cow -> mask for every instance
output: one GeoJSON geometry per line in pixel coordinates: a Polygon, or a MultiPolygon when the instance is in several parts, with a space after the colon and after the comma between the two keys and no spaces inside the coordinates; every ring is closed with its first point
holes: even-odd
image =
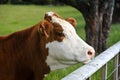
{"type": "Polygon", "coordinates": [[[76,25],[76,21],[74,18],[70,18],[64,19],[56,13],[51,11],[50,12],[46,12],[43,20],[37,24],[29,28],[19,31],[18,31],[6,36],[1,36],[0,39],[0,80],[42,80],[44,79],[44,75],[49,73],[49,72],[54,70],[63,68],[68,67],[71,65],[76,64],[81,62],[83,63],[87,63],[94,57],[95,53],[95,52],[94,48],[89,45],[82,40],[77,34],[74,28],[76,25]]]}

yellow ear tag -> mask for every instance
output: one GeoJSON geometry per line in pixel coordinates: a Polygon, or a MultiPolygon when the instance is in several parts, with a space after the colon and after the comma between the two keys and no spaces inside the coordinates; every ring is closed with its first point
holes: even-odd
{"type": "Polygon", "coordinates": [[[41,34],[42,32],[42,28],[40,26],[39,31],[41,34]]]}

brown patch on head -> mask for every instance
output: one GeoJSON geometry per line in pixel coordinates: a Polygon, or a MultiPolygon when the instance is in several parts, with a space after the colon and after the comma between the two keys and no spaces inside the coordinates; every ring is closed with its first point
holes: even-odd
{"type": "Polygon", "coordinates": [[[54,36],[55,40],[56,40],[60,42],[64,39],[65,35],[64,36],[63,30],[60,24],[56,23],[53,23],[54,29],[54,36]]]}
{"type": "Polygon", "coordinates": [[[77,23],[75,19],[73,18],[67,18],[66,21],[67,21],[75,27],[77,23]]]}
{"type": "Polygon", "coordinates": [[[63,30],[60,24],[56,23],[50,23],[49,21],[45,20],[43,20],[40,25],[39,29],[40,35],[42,32],[42,35],[46,37],[46,39],[50,40],[51,41],[56,40],[60,42],[64,39],[65,35],[64,36],[63,30]]]}
{"type": "MultiPolygon", "coordinates": [[[[56,17],[62,19],[57,13],[53,12],[47,12],[45,15],[44,19],[50,23],[52,24],[53,28],[53,34],[54,38],[53,36],[54,40],[60,41],[61,42],[64,38],[65,37],[63,33],[63,30],[60,24],[53,22],[52,21],[52,17],[56,17]]],[[[51,36],[52,36],[52,35],[51,34],[51,36]]]]}

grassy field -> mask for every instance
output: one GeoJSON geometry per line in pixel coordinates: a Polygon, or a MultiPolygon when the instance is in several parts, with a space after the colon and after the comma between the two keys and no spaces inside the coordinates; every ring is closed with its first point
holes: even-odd
{"type": "MultiPolygon", "coordinates": [[[[76,28],[77,32],[81,38],[85,39],[85,35],[84,28],[85,23],[83,18],[80,12],[73,8],[68,6],[43,6],[27,5],[28,6],[24,5],[0,5],[0,36],[5,35],[7,35],[13,32],[24,29],[33,25],[37,23],[43,19],[44,15],[45,12],[50,11],[54,11],[58,13],[64,18],[70,17],[74,17],[77,21],[77,23],[78,23],[76,28]]],[[[75,65],[71,67],[59,70],[54,71],[49,74],[46,78],[45,80],[60,80],[60,79],[68,74],[77,68],[81,66],[82,66],[82,64],[78,64],[76,65],[75,65]]],[[[120,24],[115,24],[113,25],[112,26],[110,31],[110,35],[108,41],[108,46],[110,46],[120,40],[120,24]]],[[[101,80],[97,78],[99,77],[94,77],[94,79],[92,80],[101,80]]]]}

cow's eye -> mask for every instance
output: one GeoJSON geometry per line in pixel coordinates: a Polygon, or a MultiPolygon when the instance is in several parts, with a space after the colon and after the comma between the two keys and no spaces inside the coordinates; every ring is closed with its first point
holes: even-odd
{"type": "Polygon", "coordinates": [[[60,37],[63,37],[65,35],[61,32],[57,32],[56,35],[60,37]]]}
{"type": "Polygon", "coordinates": [[[55,32],[55,36],[56,34],[55,39],[56,40],[60,42],[65,38],[65,35],[61,32],[55,32]]]}

